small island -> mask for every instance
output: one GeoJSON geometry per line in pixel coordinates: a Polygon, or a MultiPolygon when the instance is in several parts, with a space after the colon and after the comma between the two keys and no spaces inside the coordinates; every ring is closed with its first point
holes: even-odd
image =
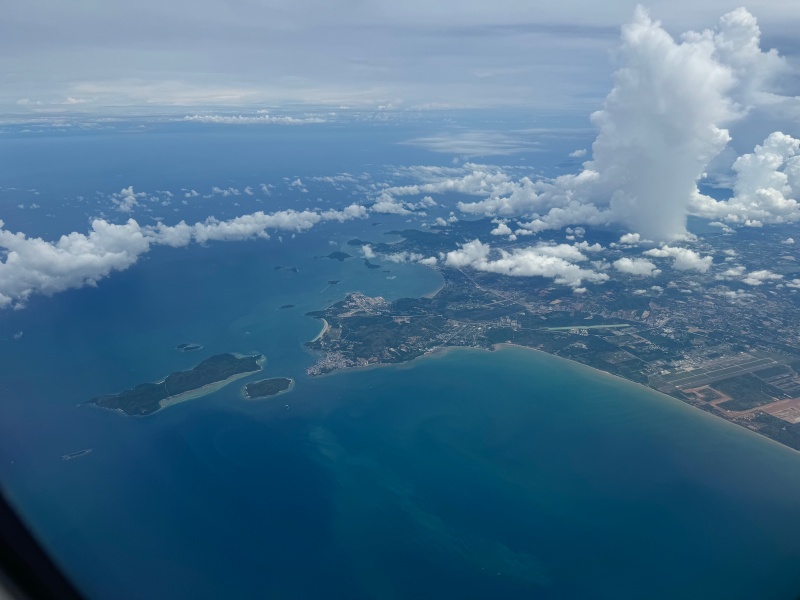
{"type": "Polygon", "coordinates": [[[381,265],[373,263],[368,259],[364,258],[364,265],[369,269],[377,269],[381,268],[381,265]]]}
{"type": "Polygon", "coordinates": [[[349,254],[344,252],[339,251],[335,251],[326,256],[318,256],[315,258],[327,258],[335,260],[342,262],[347,259],[353,256],[349,254]]]}
{"type": "Polygon", "coordinates": [[[90,400],[85,404],[92,404],[104,408],[119,410],[130,416],[143,416],[153,413],[166,406],[207,394],[220,388],[232,381],[251,373],[261,370],[264,359],[263,355],[241,356],[227,353],[213,356],[201,362],[191,370],[174,372],[158,383],[145,383],[117,394],[102,396],[90,400]]]}
{"type": "Polygon", "coordinates": [[[89,449],[85,449],[65,454],[61,457],[63,461],[67,461],[82,457],[92,452],[94,450],[90,448],[89,449]]]}
{"type": "Polygon", "coordinates": [[[296,306],[293,304],[286,304],[281,306],[280,305],[279,309],[282,310],[294,308],[296,306]]]}
{"type": "Polygon", "coordinates": [[[298,273],[298,268],[294,266],[275,266],[274,269],[275,271],[284,270],[289,271],[294,273],[298,273]]]}
{"type": "Polygon", "coordinates": [[[203,349],[202,345],[191,343],[182,343],[175,347],[175,349],[184,352],[190,352],[197,351],[203,349]]]}
{"type": "Polygon", "coordinates": [[[245,398],[249,400],[270,397],[290,390],[294,383],[291,378],[272,378],[250,383],[245,386],[244,391],[245,398]]]}

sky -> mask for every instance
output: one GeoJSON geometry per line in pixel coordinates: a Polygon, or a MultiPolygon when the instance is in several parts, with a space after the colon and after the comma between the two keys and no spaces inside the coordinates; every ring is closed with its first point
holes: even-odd
{"type": "MultiPolygon", "coordinates": [[[[615,53],[622,24],[633,18],[636,1],[546,0],[534,3],[523,0],[396,1],[382,0],[271,0],[189,1],[142,0],[135,3],[104,0],[28,0],[4,3],[0,29],[0,115],[97,112],[136,113],[179,112],[187,107],[280,107],[302,105],[370,108],[507,107],[585,112],[596,110],[608,91],[612,73],[619,66],[615,53]]],[[[721,0],[660,0],[647,3],[648,12],[673,36],[714,27],[720,16],[738,6],[721,0]]],[[[793,2],[754,0],[746,5],[762,27],[764,48],[777,47],[787,58],[800,57],[800,5],[793,2]]]]}

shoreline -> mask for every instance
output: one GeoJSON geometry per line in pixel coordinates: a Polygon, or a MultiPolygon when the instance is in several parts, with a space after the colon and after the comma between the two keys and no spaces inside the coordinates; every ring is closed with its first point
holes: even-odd
{"type": "MultiPolygon", "coordinates": [[[[155,414],[168,407],[190,400],[196,399],[215,392],[225,387],[232,382],[262,371],[263,367],[266,362],[266,359],[263,354],[256,362],[259,366],[259,370],[238,373],[226,379],[208,384],[202,387],[165,398],[159,402],[159,409],[149,414],[155,414]]],[[[249,356],[243,354],[235,353],[231,353],[238,358],[249,356]]],[[[141,415],[145,417],[150,415],[141,415]]]]}
{"type": "Polygon", "coordinates": [[[704,411],[698,407],[643,384],[619,376],[614,374],[571,359],[555,355],[538,349],[507,342],[502,342],[493,345],[492,350],[505,347],[517,348],[542,354],[586,368],[595,374],[626,383],[655,394],[689,410],[694,414],[700,413],[718,421],[729,424],[739,433],[746,432],[799,455],[800,451],[756,431],[743,426],[738,423],[711,412],[704,411]]]}
{"type": "Polygon", "coordinates": [[[410,360],[397,363],[376,363],[368,365],[348,367],[313,376],[305,375],[311,379],[326,377],[341,373],[366,370],[382,367],[400,367],[412,364],[416,361],[426,358],[443,357],[454,351],[478,351],[491,352],[505,348],[517,348],[521,350],[536,353],[569,363],[586,369],[592,374],[634,386],[640,390],[645,390],[661,398],[669,400],[675,406],[691,411],[691,415],[705,415],[719,423],[725,423],[734,428],[733,430],[740,434],[745,432],[795,454],[800,454],[800,450],[795,449],[772,438],[750,429],[714,413],[707,412],[695,406],[645,385],[583,363],[538,349],[508,342],[493,344],[491,348],[469,346],[442,346],[434,349],[410,360]]]}
{"type": "Polygon", "coordinates": [[[429,293],[423,295],[420,297],[431,299],[433,298],[443,290],[446,285],[444,281],[437,289],[429,293]]]}
{"type": "Polygon", "coordinates": [[[322,318],[323,323],[323,327],[321,331],[311,340],[307,343],[314,343],[320,339],[330,330],[330,326],[326,319],[322,318]]]}

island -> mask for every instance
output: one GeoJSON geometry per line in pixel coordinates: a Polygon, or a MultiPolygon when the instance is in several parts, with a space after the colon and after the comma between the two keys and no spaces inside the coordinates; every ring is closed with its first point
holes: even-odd
{"type": "Polygon", "coordinates": [[[377,269],[381,268],[381,265],[373,263],[368,259],[365,258],[363,262],[365,266],[369,269],[377,269]]]}
{"type": "Polygon", "coordinates": [[[90,448],[89,449],[85,449],[69,453],[62,455],[62,460],[67,461],[82,457],[90,453],[94,450],[90,448]]]}
{"type": "Polygon", "coordinates": [[[294,273],[298,273],[298,268],[294,266],[275,266],[274,269],[275,271],[284,270],[289,271],[294,273]]]}
{"type": "Polygon", "coordinates": [[[342,262],[347,259],[353,256],[349,254],[344,252],[339,251],[335,251],[326,256],[318,256],[314,258],[327,258],[335,260],[342,262]]]}
{"type": "Polygon", "coordinates": [[[202,345],[191,343],[182,343],[175,347],[175,349],[184,352],[190,352],[197,351],[203,349],[202,345]]]}
{"type": "Polygon", "coordinates": [[[293,308],[296,306],[293,304],[286,304],[281,306],[280,305],[279,309],[282,310],[293,308]]]}
{"type": "Polygon", "coordinates": [[[272,378],[258,381],[247,384],[244,388],[244,395],[247,400],[252,400],[274,396],[283,392],[290,390],[294,383],[292,379],[281,377],[279,378],[272,378]]]}
{"type": "Polygon", "coordinates": [[[108,409],[117,410],[131,416],[142,416],[151,414],[169,405],[210,393],[239,378],[261,370],[264,359],[263,355],[239,356],[228,353],[213,356],[203,361],[190,370],[174,372],[158,383],[144,383],[116,394],[97,397],[85,403],[108,409]]]}

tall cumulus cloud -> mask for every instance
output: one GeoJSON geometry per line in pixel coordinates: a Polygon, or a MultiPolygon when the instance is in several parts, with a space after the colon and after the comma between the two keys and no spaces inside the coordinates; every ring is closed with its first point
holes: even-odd
{"type": "Polygon", "coordinates": [[[788,70],[786,60],[773,50],[761,50],[761,33],[755,18],[743,7],[724,15],[714,29],[686,33],[675,39],[640,6],[631,21],[622,28],[617,58],[620,65],[614,76],[613,86],[601,109],[591,116],[599,132],[592,146],[592,155],[580,172],[550,180],[514,179],[498,168],[467,164],[459,177],[446,174],[434,179],[428,172],[424,184],[384,189],[383,197],[458,192],[482,197],[474,201],[461,201],[458,206],[464,213],[518,219],[517,235],[578,224],[621,225],[647,239],[666,241],[685,236],[687,214],[697,213],[742,223],[756,219],[765,222],[785,220],[795,213],[798,178],[797,140],[778,132],[769,137],[753,154],[741,157],[734,166],[736,178],[735,197],[729,202],[718,202],[699,194],[697,184],[711,161],[730,143],[730,125],[746,118],[756,108],[799,99],[781,96],[773,89],[775,81],[788,70]]]}

